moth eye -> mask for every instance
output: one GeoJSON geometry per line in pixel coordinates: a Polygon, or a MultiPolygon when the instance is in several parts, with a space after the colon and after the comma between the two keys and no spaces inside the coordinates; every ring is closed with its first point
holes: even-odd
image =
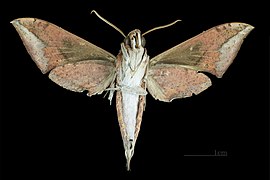
{"type": "Polygon", "coordinates": [[[127,36],[124,40],[124,44],[130,46],[131,42],[130,44],[130,40],[127,36]]]}
{"type": "Polygon", "coordinates": [[[142,35],[141,42],[142,40],[141,44],[142,42],[142,47],[145,47],[146,41],[144,37],[142,35]]]}

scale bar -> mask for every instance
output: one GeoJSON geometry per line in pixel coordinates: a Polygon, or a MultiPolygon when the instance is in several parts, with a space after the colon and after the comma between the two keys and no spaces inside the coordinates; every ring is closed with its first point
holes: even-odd
{"type": "Polygon", "coordinates": [[[228,155],[215,155],[207,154],[209,155],[205,154],[206,155],[201,154],[197,154],[191,155],[192,154],[188,155],[183,155],[186,156],[193,157],[191,156],[196,157],[213,157],[224,156],[224,157],[228,155]]]}

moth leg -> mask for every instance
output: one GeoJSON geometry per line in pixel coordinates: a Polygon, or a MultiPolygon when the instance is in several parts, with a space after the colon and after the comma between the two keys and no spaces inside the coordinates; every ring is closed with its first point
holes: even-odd
{"type": "Polygon", "coordinates": [[[129,57],[129,56],[128,52],[124,44],[125,43],[121,43],[121,50],[124,58],[122,59],[125,60],[129,57]]]}
{"type": "MultiPolygon", "coordinates": [[[[115,90],[115,88],[111,87],[113,88],[107,88],[106,91],[108,92],[109,90],[109,94],[108,99],[110,102],[110,106],[112,103],[112,101],[115,90]]],[[[114,82],[113,85],[114,87],[114,82]]],[[[107,94],[107,93],[106,92],[106,94],[107,94]]]]}
{"type": "Polygon", "coordinates": [[[115,88],[115,84],[116,72],[113,79],[113,80],[110,85],[110,87],[106,89],[107,92],[110,91],[109,94],[108,99],[110,102],[110,106],[112,104],[112,100],[115,90],[118,90],[116,86],[115,88]]]}

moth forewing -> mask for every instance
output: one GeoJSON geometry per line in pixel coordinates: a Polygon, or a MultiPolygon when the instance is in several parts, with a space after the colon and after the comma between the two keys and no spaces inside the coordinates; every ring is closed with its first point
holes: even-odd
{"type": "Polygon", "coordinates": [[[233,61],[242,44],[244,39],[250,32],[254,27],[248,24],[242,23],[227,23],[212,28],[184,42],[179,44],[168,50],[154,57],[150,61],[150,68],[158,64],[163,64],[180,65],[184,67],[207,72],[214,74],[218,77],[222,77],[222,76],[233,61]]]}
{"type": "Polygon", "coordinates": [[[15,27],[23,42],[28,52],[34,61],[43,73],[47,73],[52,69],[60,65],[68,63],[72,63],[87,60],[100,60],[109,61],[115,63],[116,57],[110,53],[87,41],[57,26],[49,22],[42,20],[34,18],[21,18],[11,21],[12,25],[15,27]]]}

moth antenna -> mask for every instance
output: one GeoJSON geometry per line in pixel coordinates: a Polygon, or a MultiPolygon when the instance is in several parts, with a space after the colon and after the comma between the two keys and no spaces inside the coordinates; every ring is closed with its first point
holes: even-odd
{"type": "Polygon", "coordinates": [[[161,26],[159,26],[149,30],[142,34],[142,36],[143,36],[151,32],[159,29],[166,28],[173,25],[178,22],[182,20],[180,20],[179,19],[169,24],[161,26]]]}
{"type": "Polygon", "coordinates": [[[94,13],[96,14],[96,16],[109,25],[119,32],[125,37],[127,36],[117,27],[113,24],[111,23],[107,20],[101,16],[94,10],[93,11],[92,9],[91,14],[94,13]]]}

